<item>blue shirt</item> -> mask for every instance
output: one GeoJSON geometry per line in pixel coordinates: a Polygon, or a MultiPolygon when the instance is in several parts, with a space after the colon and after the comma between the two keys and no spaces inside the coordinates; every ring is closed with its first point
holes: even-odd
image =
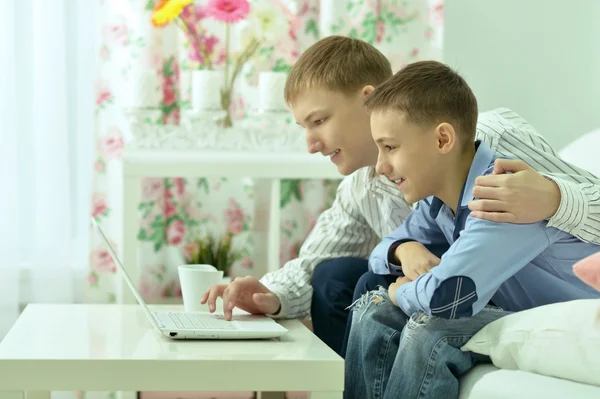
{"type": "Polygon", "coordinates": [[[417,241],[428,246],[450,244],[449,250],[441,257],[440,264],[411,282],[403,284],[396,292],[395,298],[400,308],[408,315],[421,311],[431,315],[447,318],[471,317],[485,307],[490,300],[507,311],[518,311],[552,303],[585,298],[599,298],[600,294],[577,278],[572,271],[573,263],[600,250],[599,246],[583,242],[571,235],[560,230],[547,226],[547,221],[529,224],[496,223],[471,217],[468,203],[473,199],[472,192],[476,176],[492,174],[495,155],[486,144],[477,142],[478,147],[460,197],[456,214],[438,198],[430,197],[419,202],[417,208],[404,223],[382,241],[373,251],[369,259],[369,267],[375,274],[401,274],[401,265],[395,265],[388,261],[389,251],[402,242],[417,241]]]}

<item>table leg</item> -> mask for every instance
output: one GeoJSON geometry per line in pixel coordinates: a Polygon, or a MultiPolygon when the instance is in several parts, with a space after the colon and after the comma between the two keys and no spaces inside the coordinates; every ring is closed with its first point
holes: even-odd
{"type": "Polygon", "coordinates": [[[24,395],[24,399],[50,399],[51,397],[51,392],[49,391],[26,391],[24,395]]]}
{"type": "Polygon", "coordinates": [[[269,219],[268,242],[268,272],[277,271],[280,267],[280,247],[281,225],[280,207],[281,189],[281,184],[279,179],[272,179],[270,186],[270,205],[269,219]]]}
{"type": "Polygon", "coordinates": [[[343,392],[311,392],[310,395],[310,399],[342,399],[343,397],[343,392]]]}
{"type": "MultiPolygon", "coordinates": [[[[137,287],[139,282],[140,272],[137,256],[137,236],[139,228],[138,207],[141,195],[140,179],[136,177],[129,177],[125,175],[123,179],[123,212],[122,259],[123,264],[130,278],[137,287]]],[[[120,304],[132,304],[136,303],[135,297],[121,277],[117,285],[117,302],[120,304]]]]}
{"type": "Polygon", "coordinates": [[[254,229],[257,239],[255,243],[256,246],[254,259],[255,263],[254,276],[260,278],[267,272],[273,271],[279,269],[280,235],[280,191],[281,185],[279,179],[254,179],[254,198],[255,202],[254,221],[254,229]]]}
{"type": "Polygon", "coordinates": [[[138,396],[136,391],[118,391],[117,394],[116,399],[137,399],[138,396]]]}

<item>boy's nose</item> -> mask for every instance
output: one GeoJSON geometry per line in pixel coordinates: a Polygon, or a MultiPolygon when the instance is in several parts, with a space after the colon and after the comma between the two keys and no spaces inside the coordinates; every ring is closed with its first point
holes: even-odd
{"type": "Polygon", "coordinates": [[[376,166],[376,172],[381,175],[389,175],[391,171],[391,169],[390,165],[379,157],[378,158],[376,166]]]}
{"type": "Polygon", "coordinates": [[[309,152],[309,153],[313,154],[321,151],[323,148],[322,142],[316,137],[307,131],[306,136],[307,147],[309,152]]]}

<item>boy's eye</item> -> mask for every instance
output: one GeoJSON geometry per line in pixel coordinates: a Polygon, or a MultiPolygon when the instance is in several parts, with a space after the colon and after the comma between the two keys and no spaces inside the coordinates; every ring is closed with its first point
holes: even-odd
{"type": "Polygon", "coordinates": [[[394,149],[396,147],[393,147],[389,145],[385,145],[384,147],[388,152],[394,149]]]}
{"type": "Polygon", "coordinates": [[[325,119],[323,118],[324,119],[319,119],[314,121],[314,124],[318,126],[318,125],[322,125],[324,123],[325,119]]]}

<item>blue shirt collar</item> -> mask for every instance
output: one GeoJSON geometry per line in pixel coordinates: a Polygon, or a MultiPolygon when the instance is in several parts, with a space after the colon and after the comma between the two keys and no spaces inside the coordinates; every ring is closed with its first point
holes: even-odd
{"type": "MultiPolygon", "coordinates": [[[[467,178],[463,187],[459,201],[459,207],[463,208],[467,207],[469,202],[473,199],[472,192],[477,177],[483,175],[495,159],[496,156],[486,143],[479,141],[475,141],[476,152],[468,174],[467,178]]],[[[438,197],[431,197],[430,216],[435,219],[444,204],[438,197]]]]}

